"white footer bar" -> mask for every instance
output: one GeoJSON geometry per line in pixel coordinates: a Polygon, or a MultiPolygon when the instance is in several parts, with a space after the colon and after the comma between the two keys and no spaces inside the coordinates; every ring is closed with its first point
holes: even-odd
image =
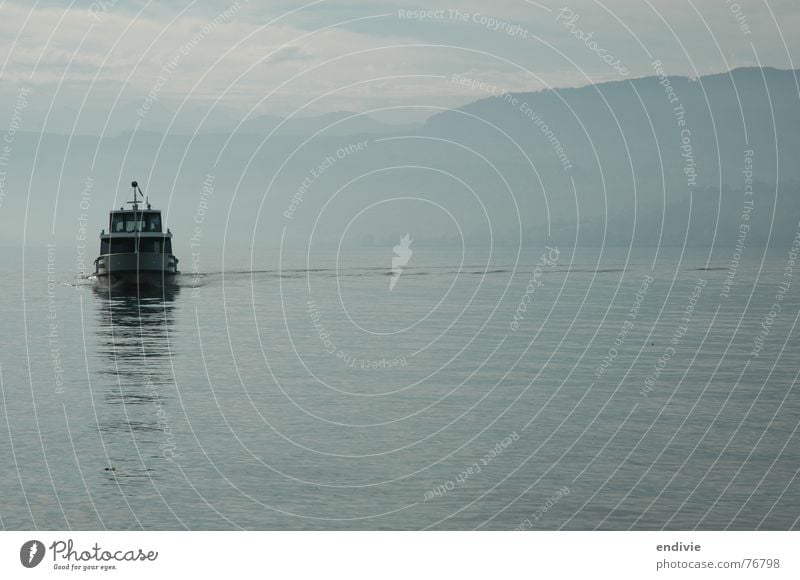
{"type": "Polygon", "coordinates": [[[185,578],[187,574],[202,574],[202,578],[249,578],[402,579],[451,578],[456,580],[523,578],[667,578],[693,577],[732,578],[800,578],[799,532],[1,532],[0,537],[0,578],[185,578]]]}

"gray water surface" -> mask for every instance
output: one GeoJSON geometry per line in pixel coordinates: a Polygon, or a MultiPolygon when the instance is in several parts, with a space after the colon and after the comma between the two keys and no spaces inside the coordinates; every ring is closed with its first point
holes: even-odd
{"type": "Polygon", "coordinates": [[[663,250],[558,250],[558,259],[536,270],[546,247],[496,250],[417,249],[390,291],[392,248],[350,249],[333,258],[282,257],[277,250],[250,260],[203,262],[193,275],[190,256],[184,256],[180,287],[162,296],[110,296],[73,274],[74,257],[68,251],[29,248],[2,263],[0,463],[0,523],[4,529],[515,529],[797,529],[800,500],[798,436],[800,347],[796,326],[800,303],[800,281],[785,277],[786,251],[751,250],[734,272],[729,267],[730,252],[663,250]]]}

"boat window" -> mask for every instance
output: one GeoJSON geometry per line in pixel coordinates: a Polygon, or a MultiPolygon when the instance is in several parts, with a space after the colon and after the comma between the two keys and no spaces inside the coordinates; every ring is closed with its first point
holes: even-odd
{"type": "Polygon", "coordinates": [[[131,253],[135,252],[135,238],[113,238],[109,240],[109,253],[115,254],[120,253],[131,253]]]}
{"type": "Polygon", "coordinates": [[[142,213],[138,213],[134,215],[132,214],[128,216],[128,220],[126,222],[126,231],[129,232],[144,231],[144,217],[142,213]]]}
{"type": "Polygon", "coordinates": [[[161,243],[161,239],[155,238],[141,238],[139,242],[139,253],[161,253],[161,249],[162,245],[161,243]]]}
{"type": "Polygon", "coordinates": [[[146,213],[145,216],[145,224],[146,228],[145,231],[156,232],[161,232],[161,221],[159,213],[146,213]]]}
{"type": "Polygon", "coordinates": [[[125,231],[125,214],[124,213],[112,213],[110,228],[110,232],[121,232],[125,231]]]}
{"type": "Polygon", "coordinates": [[[132,212],[114,212],[111,214],[110,227],[110,232],[125,232],[130,233],[139,231],[144,232],[162,232],[161,219],[160,212],[139,212],[135,214],[132,212]]]}

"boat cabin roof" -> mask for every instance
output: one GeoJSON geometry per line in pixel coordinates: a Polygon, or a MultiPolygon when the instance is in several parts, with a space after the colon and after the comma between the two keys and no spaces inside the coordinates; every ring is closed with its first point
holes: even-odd
{"type": "Polygon", "coordinates": [[[131,208],[125,208],[123,207],[117,210],[111,210],[111,213],[126,213],[124,212],[133,213],[161,213],[161,210],[156,209],[144,208],[139,208],[135,209],[131,208]]]}

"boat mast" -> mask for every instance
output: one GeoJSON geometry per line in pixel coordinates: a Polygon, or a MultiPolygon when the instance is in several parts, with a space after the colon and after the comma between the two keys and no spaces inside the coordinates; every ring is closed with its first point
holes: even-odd
{"type": "Polygon", "coordinates": [[[137,190],[138,194],[144,196],[141,191],[138,185],[138,181],[131,181],[131,185],[133,189],[133,194],[134,200],[126,202],[133,205],[133,211],[138,211],[138,207],[137,190]]]}

